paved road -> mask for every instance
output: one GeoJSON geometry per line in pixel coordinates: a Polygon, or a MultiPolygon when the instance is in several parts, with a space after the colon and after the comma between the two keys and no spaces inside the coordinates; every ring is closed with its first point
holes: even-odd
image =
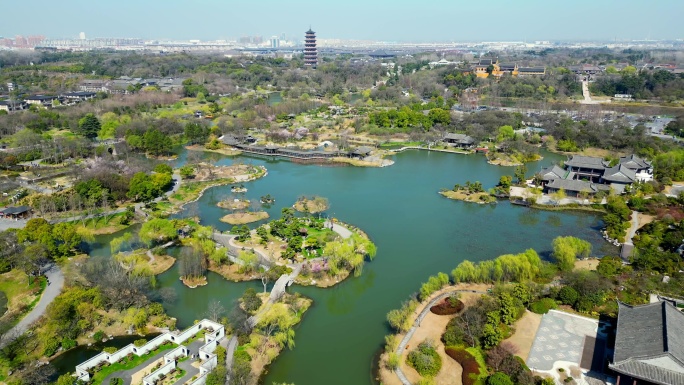
{"type": "Polygon", "coordinates": [[[225,362],[227,373],[226,382],[230,384],[230,377],[232,370],[233,358],[235,350],[237,346],[238,340],[237,336],[234,335],[228,340],[224,338],[221,342],[220,345],[226,349],[226,355],[225,362]]]}
{"type": "MultiPolygon", "coordinates": [[[[351,237],[352,236],[352,232],[346,228],[340,225],[336,224],[332,224],[332,230],[340,235],[342,238],[347,239],[351,237]]],[[[330,228],[331,223],[329,220],[324,223],[325,228],[330,228]]]]}
{"type": "MultiPolygon", "coordinates": [[[[470,290],[454,290],[443,293],[431,300],[423,309],[414,322],[414,323],[400,343],[395,351],[398,356],[402,354],[407,344],[415,332],[420,326],[420,324],[430,310],[431,307],[437,304],[441,300],[459,292],[486,294],[485,292],[470,290]]],[[[406,377],[399,366],[395,371],[400,381],[405,385],[412,385],[410,381],[406,377]]]]}
{"type": "MultiPolygon", "coordinates": [[[[49,284],[45,289],[39,301],[33,309],[16,325],[5,335],[12,337],[18,336],[26,332],[33,323],[43,316],[48,306],[61,292],[64,282],[64,276],[58,266],[54,265],[44,273],[48,279],[49,284]]],[[[7,340],[0,342],[0,346],[4,346],[9,340],[8,338],[7,340]]]]}
{"type": "Polygon", "coordinates": [[[15,220],[2,218],[1,220],[0,218],[0,231],[4,231],[10,229],[19,229],[24,228],[27,222],[28,221],[23,219],[21,220],[15,220]]]}
{"type": "MultiPolygon", "coordinates": [[[[240,252],[244,249],[249,249],[244,247],[236,245],[233,241],[236,236],[230,234],[222,233],[215,231],[213,234],[213,240],[218,243],[228,248],[230,254],[237,257],[240,252]]],[[[263,267],[267,268],[273,264],[269,257],[264,254],[256,249],[250,249],[256,254],[259,260],[259,264],[263,267]]],[[[233,260],[234,262],[239,260],[233,260]]]]}

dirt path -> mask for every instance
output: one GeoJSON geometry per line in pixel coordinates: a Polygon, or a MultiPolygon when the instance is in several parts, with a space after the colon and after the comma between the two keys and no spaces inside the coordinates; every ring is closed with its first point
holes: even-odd
{"type": "Polygon", "coordinates": [[[445,385],[460,385],[462,368],[457,362],[446,355],[444,346],[440,340],[441,336],[450,320],[454,317],[452,316],[442,316],[434,314],[430,312],[425,317],[416,331],[406,345],[406,349],[400,359],[400,367],[408,380],[413,384],[417,383],[422,377],[415,370],[406,364],[406,358],[408,352],[425,340],[433,341],[442,360],[442,368],[438,374],[434,379],[436,384],[445,385]]]}
{"type": "MultiPolygon", "coordinates": [[[[470,290],[466,289],[454,289],[454,287],[449,287],[441,291],[426,304],[416,318],[411,328],[407,332],[399,344],[395,352],[401,357],[402,357],[401,362],[405,361],[403,358],[411,345],[410,342],[417,331],[421,329],[421,323],[430,314],[430,308],[443,299],[448,297],[455,293],[471,293],[481,295],[486,293],[485,291],[481,291],[474,288],[470,290]]],[[[409,381],[400,364],[395,373],[403,385],[410,385],[414,382],[409,381]]],[[[444,328],[443,328],[438,332],[440,336],[444,328]]],[[[484,286],[485,285],[478,285],[477,288],[484,286]]],[[[466,300],[461,299],[465,304],[466,300]]],[[[446,321],[448,324],[448,319],[446,321]]]]}
{"type": "Polygon", "coordinates": [[[518,348],[518,351],[514,353],[520,357],[525,361],[527,360],[538,329],[541,322],[542,316],[526,310],[522,318],[515,323],[515,332],[512,336],[505,340],[510,342],[518,348]]]}

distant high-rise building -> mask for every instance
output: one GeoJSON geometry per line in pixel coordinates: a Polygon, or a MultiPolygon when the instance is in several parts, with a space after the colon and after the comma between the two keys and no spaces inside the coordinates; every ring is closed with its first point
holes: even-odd
{"type": "Polygon", "coordinates": [[[280,44],[280,40],[278,36],[273,36],[270,41],[270,44],[271,48],[279,48],[280,44]]]}
{"type": "Polygon", "coordinates": [[[316,39],[316,35],[314,31],[310,28],[305,34],[305,39],[304,58],[305,66],[316,68],[318,61],[317,56],[316,39]]]}
{"type": "Polygon", "coordinates": [[[239,43],[244,44],[255,44],[257,45],[262,43],[264,39],[260,36],[244,36],[239,38],[239,43]]]}
{"type": "Polygon", "coordinates": [[[86,35],[85,32],[80,32],[79,37],[81,40],[85,40],[86,39],[86,35]]]}
{"type": "Polygon", "coordinates": [[[15,41],[14,46],[17,47],[22,48],[26,48],[28,47],[28,43],[27,39],[24,36],[18,35],[15,36],[15,41]]]}
{"type": "Polygon", "coordinates": [[[35,47],[39,45],[45,40],[45,36],[41,35],[33,35],[28,37],[27,39],[29,47],[35,47]]]}

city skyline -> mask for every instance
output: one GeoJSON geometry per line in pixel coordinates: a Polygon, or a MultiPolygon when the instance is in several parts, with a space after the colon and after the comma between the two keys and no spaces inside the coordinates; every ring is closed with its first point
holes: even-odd
{"type": "Polygon", "coordinates": [[[673,0],[650,2],[637,0],[613,1],[578,0],[569,5],[538,0],[529,0],[512,3],[502,0],[491,0],[484,4],[431,1],[413,4],[378,0],[371,3],[351,0],[342,7],[332,4],[302,0],[287,3],[265,0],[256,5],[244,4],[228,4],[215,0],[202,0],[191,3],[179,0],[143,3],[125,0],[112,4],[79,0],[71,1],[67,10],[62,4],[41,0],[29,4],[17,3],[14,15],[29,14],[30,18],[7,18],[0,28],[0,36],[11,37],[18,35],[44,35],[49,38],[78,38],[82,31],[89,37],[136,37],[144,39],[202,40],[234,39],[247,35],[259,35],[267,38],[274,35],[303,39],[304,32],[311,26],[321,39],[366,40],[401,42],[489,41],[530,41],[539,40],[568,41],[618,41],[645,39],[664,40],[684,38],[684,28],[676,17],[684,12],[684,2],[673,0]]]}

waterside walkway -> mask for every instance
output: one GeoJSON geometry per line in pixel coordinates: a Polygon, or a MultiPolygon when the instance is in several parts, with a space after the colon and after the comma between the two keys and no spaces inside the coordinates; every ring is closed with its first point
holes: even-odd
{"type": "Polygon", "coordinates": [[[631,225],[624,243],[622,244],[620,256],[624,261],[628,262],[634,248],[633,239],[639,227],[639,213],[636,211],[632,211],[630,225],[631,225]]]}
{"type": "MultiPolygon", "coordinates": [[[[467,293],[486,294],[486,292],[471,290],[451,290],[437,296],[428,302],[415,320],[411,328],[406,333],[406,334],[397,347],[395,353],[400,356],[402,355],[408,343],[417,329],[419,328],[422,321],[427,315],[431,307],[436,305],[440,301],[457,293],[467,293]]],[[[403,372],[400,367],[397,367],[395,372],[403,385],[412,385],[403,372]]]]}

